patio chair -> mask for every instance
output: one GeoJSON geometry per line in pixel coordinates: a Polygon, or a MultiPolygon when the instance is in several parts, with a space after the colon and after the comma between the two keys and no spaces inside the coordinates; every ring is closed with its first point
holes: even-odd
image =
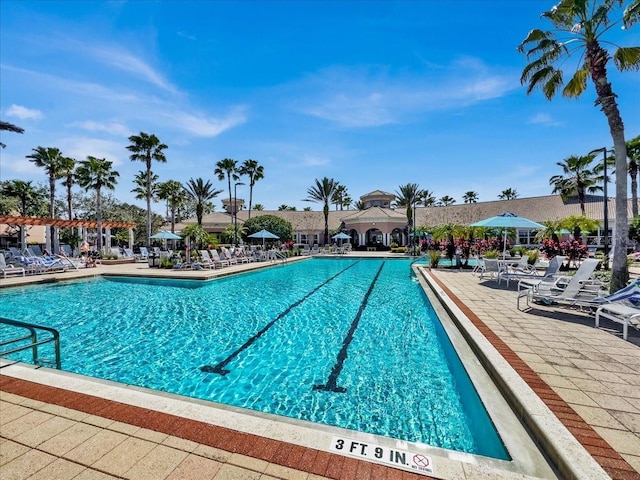
{"type": "Polygon", "coordinates": [[[300,253],[303,256],[309,255],[311,254],[311,250],[308,244],[305,244],[303,247],[303,248],[300,253]]]}
{"type": "Polygon", "coordinates": [[[197,263],[200,263],[201,267],[205,267],[211,269],[215,269],[216,265],[214,261],[207,250],[199,250],[200,255],[202,259],[197,263]]]}
{"type": "Polygon", "coordinates": [[[504,263],[502,260],[485,258],[484,261],[484,268],[480,272],[479,279],[481,280],[485,277],[489,277],[489,279],[496,280],[498,279],[500,274],[504,269],[504,263]]]}
{"type": "Polygon", "coordinates": [[[230,266],[230,262],[225,259],[222,259],[220,255],[217,250],[214,249],[209,251],[210,258],[212,262],[213,262],[215,266],[226,267],[230,266]]]}
{"type": "Polygon", "coordinates": [[[628,328],[631,324],[640,330],[640,308],[632,305],[628,305],[618,302],[612,302],[599,306],[596,311],[595,316],[595,328],[599,327],[601,318],[605,318],[621,324],[623,325],[623,339],[627,341],[628,333],[628,328]]]}
{"type": "Polygon", "coordinates": [[[221,247],[221,250],[219,255],[221,260],[224,261],[226,260],[229,264],[230,265],[237,265],[238,261],[231,253],[226,247],[221,247]]]}
{"type": "Polygon", "coordinates": [[[528,261],[529,257],[528,255],[524,255],[516,262],[505,261],[503,270],[498,274],[498,281],[499,285],[503,278],[506,282],[508,288],[509,284],[509,281],[513,279],[518,279],[524,276],[528,278],[532,276],[538,276],[538,273],[536,269],[533,265],[529,265],[528,261]]]}
{"type": "Polygon", "coordinates": [[[592,280],[591,277],[600,260],[596,259],[585,259],[573,276],[559,276],[551,281],[542,282],[530,288],[525,289],[519,292],[517,298],[517,306],[520,310],[520,299],[525,296],[528,308],[531,301],[540,301],[547,304],[554,303],[569,306],[586,306],[593,305],[596,300],[604,296],[603,285],[599,280],[592,280]]]}
{"type": "Polygon", "coordinates": [[[536,275],[524,276],[524,275],[519,279],[518,286],[518,292],[524,289],[533,288],[545,282],[549,283],[549,282],[553,283],[559,275],[560,268],[564,262],[565,256],[557,255],[551,259],[544,273],[541,277],[536,275]]]}
{"type": "Polygon", "coordinates": [[[147,261],[149,257],[149,252],[147,248],[147,247],[142,246],[140,247],[139,248],[140,254],[139,258],[143,261],[147,261]]]}
{"type": "Polygon", "coordinates": [[[0,270],[3,274],[3,278],[6,278],[8,274],[21,274],[21,276],[25,276],[26,274],[25,268],[20,266],[15,266],[12,264],[7,264],[5,259],[4,254],[0,253],[0,270]]]}

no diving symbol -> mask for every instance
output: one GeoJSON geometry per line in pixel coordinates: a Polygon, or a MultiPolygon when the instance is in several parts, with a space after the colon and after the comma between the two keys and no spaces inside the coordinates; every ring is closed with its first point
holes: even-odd
{"type": "Polygon", "coordinates": [[[428,468],[430,463],[430,462],[429,458],[424,456],[424,455],[419,454],[415,454],[413,458],[414,463],[419,467],[428,468]]]}

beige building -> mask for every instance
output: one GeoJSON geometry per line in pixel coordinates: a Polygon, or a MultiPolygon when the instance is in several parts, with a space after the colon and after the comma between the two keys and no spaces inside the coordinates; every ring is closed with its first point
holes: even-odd
{"type": "MultiPolygon", "coordinates": [[[[507,211],[540,223],[544,221],[554,221],[581,214],[580,204],[575,197],[564,200],[558,195],[543,196],[444,206],[425,207],[415,206],[416,225],[431,227],[448,223],[466,225],[500,214],[507,211]]],[[[384,191],[376,190],[362,196],[363,210],[330,210],[328,224],[330,232],[341,231],[349,235],[354,246],[373,245],[388,246],[394,241],[401,245],[408,244],[407,218],[405,208],[395,208],[395,195],[384,191]]],[[[251,217],[268,214],[284,219],[292,224],[295,234],[294,242],[302,244],[323,244],[324,218],[322,211],[251,211],[251,217]]],[[[602,244],[604,217],[604,204],[602,196],[587,196],[585,207],[586,216],[599,222],[602,228],[597,232],[590,232],[589,242],[597,245],[602,244]]],[[[203,226],[209,233],[220,233],[233,223],[233,214],[224,212],[219,212],[203,216],[203,226]]],[[[608,202],[609,235],[615,227],[615,201],[611,197],[608,202]]],[[[531,232],[525,230],[518,233],[518,244],[532,244],[531,232]]],[[[249,218],[249,211],[242,209],[237,212],[238,223],[242,223],[249,218]]],[[[631,200],[628,200],[628,218],[632,220],[631,200]]],[[[181,223],[181,225],[196,223],[194,218],[181,223]]],[[[238,199],[238,206],[243,200],[238,199]]]]}

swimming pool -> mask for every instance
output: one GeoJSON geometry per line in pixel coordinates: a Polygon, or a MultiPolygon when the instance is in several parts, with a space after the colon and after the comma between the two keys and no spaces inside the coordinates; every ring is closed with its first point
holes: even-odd
{"type": "Polygon", "coordinates": [[[207,282],[113,278],[35,287],[0,290],[0,316],[50,326],[61,332],[63,370],[261,411],[449,449],[504,459],[509,458],[504,447],[420,285],[411,279],[410,260],[315,259],[207,282]]]}

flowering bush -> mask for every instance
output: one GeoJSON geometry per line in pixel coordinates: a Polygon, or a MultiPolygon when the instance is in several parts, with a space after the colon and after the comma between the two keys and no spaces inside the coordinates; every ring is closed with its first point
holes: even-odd
{"type": "Polygon", "coordinates": [[[293,247],[295,244],[295,242],[293,241],[288,241],[283,244],[286,249],[289,250],[293,249],[293,247]]]}
{"type": "Polygon", "coordinates": [[[550,259],[558,255],[566,256],[569,262],[588,257],[588,249],[586,245],[579,241],[575,240],[569,240],[556,242],[551,239],[545,239],[541,245],[540,250],[547,259],[550,259]]]}

